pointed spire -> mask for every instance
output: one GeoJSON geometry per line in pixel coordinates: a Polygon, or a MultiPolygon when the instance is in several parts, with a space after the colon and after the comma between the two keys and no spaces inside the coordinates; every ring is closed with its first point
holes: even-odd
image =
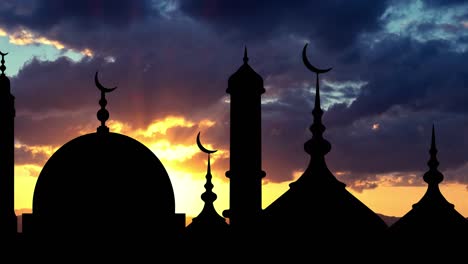
{"type": "Polygon", "coordinates": [[[9,53],[4,53],[0,51],[0,54],[2,58],[1,59],[1,67],[0,65],[1,75],[3,75],[4,77],[5,73],[6,67],[4,64],[5,62],[4,57],[9,53]]]}
{"type": "Polygon", "coordinates": [[[244,55],[243,60],[244,64],[247,64],[249,59],[247,55],[247,48],[245,45],[244,50],[244,55]]]}
{"type": "Polygon", "coordinates": [[[210,158],[210,154],[209,152],[208,156],[207,173],[205,179],[206,177],[206,182],[204,186],[206,191],[201,195],[202,200],[206,203],[212,204],[217,198],[217,196],[212,190],[214,186],[211,181],[212,177],[211,173],[210,158]]]}
{"type": "Polygon", "coordinates": [[[98,78],[98,72],[96,72],[95,77],[95,83],[97,87],[101,92],[101,97],[99,101],[99,104],[102,108],[98,110],[97,115],[98,120],[101,122],[101,126],[97,128],[97,132],[100,133],[105,133],[109,132],[109,128],[105,125],[105,123],[109,118],[109,113],[105,107],[106,107],[107,103],[105,96],[106,93],[110,93],[118,87],[111,88],[107,88],[103,86],[102,85],[99,81],[98,78]]]}
{"type": "Polygon", "coordinates": [[[430,155],[430,159],[427,163],[429,167],[429,171],[426,172],[423,177],[424,181],[428,183],[430,185],[436,185],[443,181],[444,177],[442,173],[438,171],[439,162],[437,159],[437,152],[438,152],[436,147],[435,132],[434,126],[433,124],[432,129],[431,146],[429,151],[430,155]]]}

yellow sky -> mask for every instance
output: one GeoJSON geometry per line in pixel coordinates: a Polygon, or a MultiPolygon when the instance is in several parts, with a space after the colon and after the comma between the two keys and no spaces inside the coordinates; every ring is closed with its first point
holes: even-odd
{"type": "MultiPolygon", "coordinates": [[[[209,131],[209,128],[217,123],[211,120],[188,120],[182,117],[170,116],[163,119],[157,120],[145,128],[134,128],[130,125],[116,121],[108,122],[111,131],[128,135],[142,142],[155,153],[164,165],[171,179],[176,199],[176,212],[185,214],[190,217],[197,216],[203,207],[203,202],[200,197],[204,190],[206,170],[206,154],[202,155],[195,142],[196,132],[193,136],[193,140],[187,140],[183,142],[175,142],[171,139],[170,128],[178,127],[187,128],[196,127],[204,131],[209,131]]],[[[381,184],[377,188],[364,190],[359,192],[347,189],[371,209],[376,212],[391,216],[401,216],[410,210],[412,205],[420,199],[426,190],[426,186],[416,187],[399,187],[388,184],[381,184]]],[[[36,181],[43,164],[28,164],[15,166],[15,206],[16,210],[28,209],[32,207],[32,198],[36,181]]],[[[215,203],[215,207],[220,214],[229,207],[229,183],[224,174],[228,168],[220,168],[217,164],[218,159],[228,159],[228,150],[220,149],[212,155],[213,191],[219,196],[215,203]]],[[[467,191],[465,186],[460,184],[441,184],[441,190],[449,202],[453,203],[458,211],[464,216],[468,216],[468,205],[466,201],[467,191]]],[[[289,182],[277,183],[265,182],[262,189],[263,207],[266,207],[288,189],[289,182]]],[[[26,148],[34,154],[42,154],[49,156],[60,146],[26,146],[18,143],[16,147],[26,148]]],[[[210,149],[214,149],[210,142],[202,140],[204,145],[210,149]]],[[[92,130],[81,130],[76,134],[82,134],[92,132],[92,130]]],[[[300,172],[291,172],[295,179],[300,176],[300,172]]]]}

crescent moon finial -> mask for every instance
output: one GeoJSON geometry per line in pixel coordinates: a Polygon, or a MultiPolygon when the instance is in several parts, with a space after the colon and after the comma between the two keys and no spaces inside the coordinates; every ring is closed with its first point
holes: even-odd
{"type": "Polygon", "coordinates": [[[207,149],[201,144],[200,139],[200,131],[197,136],[196,143],[197,141],[197,144],[201,151],[202,151],[208,154],[214,153],[218,150],[209,150],[207,149]]]}
{"type": "Polygon", "coordinates": [[[101,92],[105,93],[109,93],[116,89],[118,87],[108,88],[104,87],[99,81],[98,76],[98,71],[96,71],[95,76],[95,84],[96,86],[101,92]]]}
{"type": "Polygon", "coordinates": [[[97,87],[101,92],[101,97],[99,101],[99,104],[102,108],[98,110],[97,115],[98,120],[101,122],[101,126],[96,129],[100,133],[105,133],[109,132],[109,128],[105,125],[105,123],[109,118],[109,113],[105,107],[106,107],[107,103],[105,96],[106,93],[110,93],[118,87],[111,88],[107,88],[102,85],[99,81],[98,76],[98,71],[96,71],[95,76],[95,84],[97,87]]]}
{"type": "Polygon", "coordinates": [[[324,69],[320,69],[312,65],[309,61],[306,54],[306,50],[308,45],[308,43],[306,43],[303,49],[302,56],[303,62],[308,69],[317,74],[325,73],[331,70],[333,68],[324,69]]]}

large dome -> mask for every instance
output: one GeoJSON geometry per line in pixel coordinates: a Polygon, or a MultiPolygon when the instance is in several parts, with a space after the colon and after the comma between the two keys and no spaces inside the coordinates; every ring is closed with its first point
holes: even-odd
{"type": "Polygon", "coordinates": [[[169,177],[162,163],[150,150],[141,143],[127,136],[116,133],[98,133],[84,135],[71,140],[54,153],[45,165],[39,176],[34,192],[33,203],[33,211],[36,227],[45,232],[50,232],[84,234],[94,233],[109,234],[115,233],[124,234],[148,233],[167,231],[169,226],[173,223],[175,212],[175,203],[172,185],[169,177]]]}

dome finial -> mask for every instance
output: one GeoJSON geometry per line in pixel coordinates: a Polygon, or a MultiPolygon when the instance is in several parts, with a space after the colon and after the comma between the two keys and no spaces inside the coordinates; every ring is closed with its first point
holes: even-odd
{"type": "Polygon", "coordinates": [[[4,72],[6,70],[6,66],[4,64],[5,62],[4,57],[9,53],[4,53],[0,51],[0,54],[2,58],[1,59],[1,64],[0,69],[2,73],[1,74],[1,75],[5,75],[4,72]]]}
{"type": "Polygon", "coordinates": [[[247,53],[247,48],[245,44],[244,50],[244,54],[243,61],[246,65],[249,59],[247,53]]]}
{"type": "Polygon", "coordinates": [[[109,112],[105,108],[107,104],[107,101],[104,94],[109,93],[116,89],[118,87],[108,88],[104,87],[99,81],[98,76],[98,71],[96,71],[95,76],[95,83],[97,87],[101,92],[101,97],[99,101],[99,103],[101,107],[102,108],[98,110],[97,115],[98,120],[101,121],[101,126],[97,128],[97,132],[102,133],[109,132],[109,128],[105,125],[105,123],[109,118],[109,112]]]}
{"type": "Polygon", "coordinates": [[[206,182],[204,186],[206,190],[201,196],[202,200],[206,203],[210,203],[211,204],[217,199],[217,195],[213,192],[212,191],[213,187],[214,187],[211,181],[212,177],[211,173],[210,154],[214,153],[218,150],[209,150],[207,149],[201,144],[200,139],[200,131],[197,136],[197,144],[198,146],[203,152],[208,154],[208,162],[207,167],[206,182]]]}
{"type": "Polygon", "coordinates": [[[443,181],[443,177],[442,173],[438,171],[439,162],[437,159],[437,151],[438,153],[436,146],[435,134],[434,123],[432,127],[431,146],[429,151],[430,155],[430,159],[427,163],[429,167],[429,171],[426,172],[423,177],[424,181],[428,183],[430,185],[436,185],[443,181]]]}
{"type": "Polygon", "coordinates": [[[306,142],[304,147],[306,152],[312,155],[317,155],[322,156],[328,153],[331,149],[331,145],[328,141],[323,138],[323,132],[325,131],[325,127],[322,122],[323,111],[321,108],[320,99],[319,78],[319,74],[325,73],[331,70],[332,68],[325,69],[321,69],[317,68],[310,63],[308,59],[306,53],[306,49],[309,43],[306,43],[303,49],[302,56],[303,62],[308,69],[316,74],[316,86],[315,103],[314,108],[312,112],[314,118],[313,123],[310,127],[310,131],[312,132],[312,139],[306,142]]]}

